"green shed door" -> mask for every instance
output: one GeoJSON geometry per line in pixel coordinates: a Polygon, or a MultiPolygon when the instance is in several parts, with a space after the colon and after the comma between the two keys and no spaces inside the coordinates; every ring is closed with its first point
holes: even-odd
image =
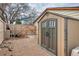
{"type": "Polygon", "coordinates": [[[48,50],[54,53],[55,54],[56,54],[57,48],[57,36],[56,31],[57,33],[56,27],[57,29],[56,24],[56,20],[50,20],[52,19],[44,21],[43,21],[41,25],[42,25],[41,30],[42,31],[41,34],[42,35],[41,38],[42,36],[41,41],[41,45],[47,49],[48,50]]]}

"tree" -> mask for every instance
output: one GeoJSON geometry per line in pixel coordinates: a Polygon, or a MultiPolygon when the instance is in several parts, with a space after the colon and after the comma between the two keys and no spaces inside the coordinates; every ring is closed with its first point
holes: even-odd
{"type": "Polygon", "coordinates": [[[2,19],[2,20],[6,21],[7,17],[7,14],[5,13],[5,9],[8,4],[5,3],[5,4],[0,3],[0,16],[2,19]]]}
{"type": "Polygon", "coordinates": [[[24,24],[33,24],[33,23],[36,19],[38,15],[37,16],[37,12],[35,8],[34,7],[31,11],[30,9],[28,13],[25,13],[28,15],[22,15],[26,18],[21,18],[24,19],[25,23],[24,21],[24,24]]]}
{"type": "Polygon", "coordinates": [[[22,13],[24,13],[30,9],[30,5],[29,7],[28,4],[22,4],[18,3],[20,4],[12,4],[8,6],[8,9],[9,19],[12,24],[15,20],[20,19],[22,13]]]}
{"type": "Polygon", "coordinates": [[[34,19],[36,16],[35,17],[36,13],[36,10],[30,7],[29,4],[25,3],[27,4],[23,3],[1,3],[0,6],[0,10],[1,12],[0,17],[5,21],[8,23],[10,20],[10,23],[13,23],[15,20],[20,19],[23,17],[27,17],[30,21],[34,19]]]}

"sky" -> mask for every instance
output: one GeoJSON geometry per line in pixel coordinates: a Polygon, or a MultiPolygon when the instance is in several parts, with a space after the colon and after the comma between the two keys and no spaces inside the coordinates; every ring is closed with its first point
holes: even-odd
{"type": "MultiPolygon", "coordinates": [[[[38,16],[47,8],[60,7],[76,7],[77,6],[78,8],[79,4],[79,3],[29,3],[29,5],[33,8],[35,8],[38,12],[38,16]]],[[[23,23],[25,22],[24,20],[23,23]]]]}
{"type": "Polygon", "coordinates": [[[58,7],[70,7],[79,6],[79,3],[31,3],[28,5],[32,6],[32,7],[37,9],[37,11],[41,12],[47,8],[58,7]]]}

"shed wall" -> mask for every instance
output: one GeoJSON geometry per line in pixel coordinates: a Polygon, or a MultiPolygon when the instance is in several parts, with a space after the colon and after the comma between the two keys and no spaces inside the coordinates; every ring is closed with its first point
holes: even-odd
{"type": "Polygon", "coordinates": [[[79,46],[79,21],[73,20],[68,20],[68,48],[71,54],[72,49],[78,46],[79,46]]]}

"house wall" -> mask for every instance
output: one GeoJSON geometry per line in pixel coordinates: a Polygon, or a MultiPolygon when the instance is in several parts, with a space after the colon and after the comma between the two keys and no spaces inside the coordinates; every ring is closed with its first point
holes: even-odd
{"type": "Polygon", "coordinates": [[[78,46],[79,46],[79,21],[73,20],[68,20],[68,48],[71,54],[72,49],[78,46]]]}
{"type": "Polygon", "coordinates": [[[4,38],[5,27],[5,23],[0,17],[0,44],[3,42],[4,38]]]}
{"type": "Polygon", "coordinates": [[[62,56],[64,55],[64,48],[63,50],[64,46],[64,18],[54,15],[50,13],[47,13],[42,19],[40,18],[38,18],[42,20],[40,21],[38,25],[39,29],[38,27],[39,31],[38,30],[39,35],[38,33],[39,39],[38,37],[39,40],[39,44],[41,44],[41,22],[50,18],[54,18],[57,19],[57,55],[62,56]]]}

